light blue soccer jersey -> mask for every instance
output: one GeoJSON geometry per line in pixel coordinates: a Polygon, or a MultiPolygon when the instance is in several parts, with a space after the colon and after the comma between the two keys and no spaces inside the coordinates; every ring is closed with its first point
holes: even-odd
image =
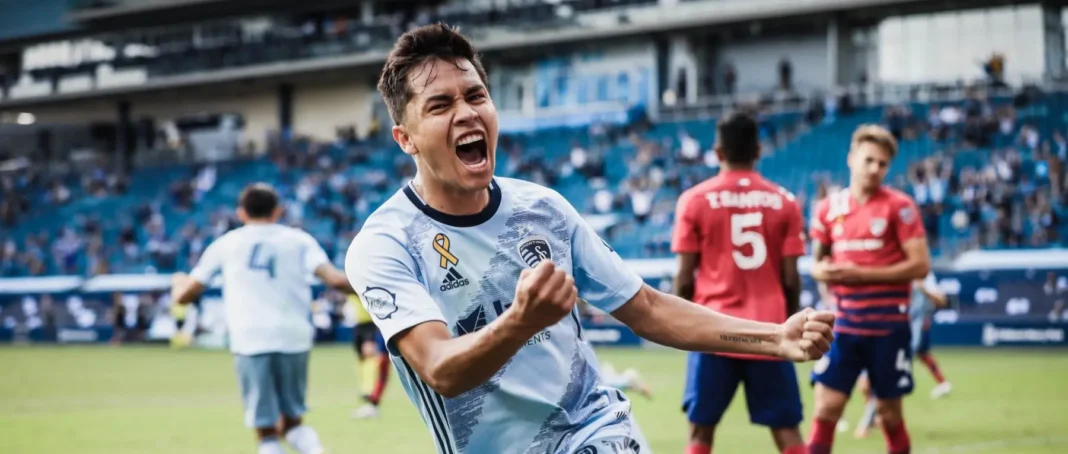
{"type": "Polygon", "coordinates": [[[370,216],[347,252],[346,273],[387,341],[392,360],[409,398],[419,409],[439,453],[643,453],[650,452],[631,415],[631,404],[621,391],[603,386],[594,353],[584,337],[577,308],[571,315],[536,335],[488,382],[455,398],[443,398],[422,381],[390,341],[397,333],[427,321],[443,321],[455,337],[482,329],[510,307],[521,271],[548,259],[572,273],[581,298],[609,313],[631,300],[643,283],[561,195],[549,189],[519,180],[496,178],[490,187],[490,204],[479,214],[459,216],[442,213],[425,204],[410,186],[402,189],[370,216]]]}
{"type": "MultiPolygon", "coordinates": [[[[928,317],[933,313],[935,308],[931,301],[921,292],[914,289],[912,293],[909,312],[911,325],[914,338],[918,335],[928,317]]],[[[933,272],[927,275],[922,285],[928,289],[937,289],[937,281],[933,272]]]]}

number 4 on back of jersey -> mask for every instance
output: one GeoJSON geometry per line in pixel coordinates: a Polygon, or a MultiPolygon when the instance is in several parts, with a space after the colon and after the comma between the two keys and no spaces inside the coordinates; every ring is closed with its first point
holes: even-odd
{"type": "Polygon", "coordinates": [[[760,232],[745,229],[761,226],[763,219],[763,214],[759,212],[735,214],[730,216],[731,230],[731,242],[736,247],[741,247],[745,245],[750,245],[752,249],[752,255],[746,255],[737,250],[732,251],[732,255],[737,266],[743,270],[751,270],[760,268],[765,262],[767,258],[767,250],[765,238],[760,232]]]}
{"type": "Polygon", "coordinates": [[[261,270],[266,272],[270,278],[274,279],[275,273],[275,260],[274,255],[261,250],[262,243],[256,243],[253,247],[250,256],[248,267],[251,270],[261,270]]]}

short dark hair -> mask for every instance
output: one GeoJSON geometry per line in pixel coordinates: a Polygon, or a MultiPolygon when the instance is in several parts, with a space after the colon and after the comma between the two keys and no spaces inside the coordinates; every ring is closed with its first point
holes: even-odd
{"type": "Polygon", "coordinates": [[[405,33],[398,38],[384,65],[377,87],[395,124],[403,123],[405,109],[413,94],[408,80],[413,69],[433,59],[438,59],[458,65],[460,60],[469,60],[483,83],[488,87],[488,82],[485,70],[475,48],[469,40],[459,33],[459,29],[441,23],[419,27],[405,33]]]}
{"type": "Polygon", "coordinates": [[[256,219],[270,218],[279,205],[279,197],[273,187],[265,183],[253,183],[243,189],[239,197],[239,206],[245,211],[249,218],[256,219]]]}
{"type": "Polygon", "coordinates": [[[741,111],[730,113],[722,118],[717,125],[717,143],[726,161],[735,164],[751,164],[759,158],[759,127],[757,122],[751,114],[741,111]]]}

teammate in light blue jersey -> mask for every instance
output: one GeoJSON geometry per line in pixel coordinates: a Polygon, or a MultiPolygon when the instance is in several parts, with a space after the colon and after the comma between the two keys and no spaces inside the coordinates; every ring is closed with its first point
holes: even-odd
{"type": "Polygon", "coordinates": [[[258,183],[246,187],[241,193],[237,213],[244,226],[226,233],[212,242],[206,249],[190,274],[176,273],[172,279],[171,300],[176,304],[189,304],[200,296],[216,275],[221,275],[224,308],[230,349],[233,354],[244,405],[246,426],[255,430],[258,438],[258,454],[285,454],[280,436],[301,454],[322,454],[324,449],[315,429],[303,423],[309,355],[313,343],[314,329],[311,322],[312,276],[320,278],[324,284],[347,293],[353,292],[345,275],[332,264],[318,242],[306,232],[276,223],[282,214],[277,193],[269,185],[258,183]]]}
{"type": "Polygon", "coordinates": [[[617,318],[638,334],[657,343],[686,350],[764,354],[799,361],[816,359],[829,350],[834,314],[807,310],[781,325],[748,321],[723,315],[647,287],[560,194],[531,183],[493,176],[499,124],[476,50],[461,34],[442,24],[412,30],[400,37],[385,65],[378,87],[393,119],[392,135],[402,150],[415,159],[417,177],[371,215],[347,252],[345,271],[383,335],[402,384],[431,433],[438,453],[646,453],[651,451],[635,423],[627,396],[602,382],[594,353],[585,339],[576,306],[578,297],[617,318]]]}

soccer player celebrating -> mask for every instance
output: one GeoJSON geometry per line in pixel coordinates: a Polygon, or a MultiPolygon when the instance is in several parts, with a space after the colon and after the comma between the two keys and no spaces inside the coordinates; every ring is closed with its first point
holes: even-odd
{"type": "Polygon", "coordinates": [[[354,328],[354,337],[353,346],[356,352],[358,361],[358,373],[361,382],[362,394],[365,404],[352,413],[352,417],[356,419],[374,418],[378,416],[378,408],[388,380],[390,364],[380,332],[357,295],[350,295],[348,301],[355,313],[356,324],[354,328]]]}
{"type": "MultiPolygon", "coordinates": [[[[804,252],[801,211],[792,194],[761,176],[754,168],[760,152],[757,123],[750,115],[734,113],[719,121],[715,150],[722,166],[719,175],[686,191],[678,201],[672,249],[679,255],[676,294],[724,314],[763,322],[780,323],[799,310],[801,283],[796,261],[804,252]]],[[[802,406],[794,364],[765,356],[692,352],[689,356],[683,406],[692,425],[686,454],[710,454],[716,426],[732,400],[739,383],[744,383],[751,423],[769,427],[779,452],[791,454],[804,454],[805,447],[797,425],[802,421],[802,406]]]]}
{"type": "Polygon", "coordinates": [[[280,433],[301,454],[318,454],[324,452],[319,437],[313,428],[302,424],[302,417],[306,411],[305,400],[308,360],[314,334],[310,318],[312,294],[308,277],[313,274],[329,286],[351,294],[352,289],[343,272],[334,267],[321,247],[313,237],[300,230],[277,224],[282,212],[276,192],[267,184],[254,184],[242,190],[237,214],[244,226],[224,234],[209,245],[190,274],[178,273],[173,277],[172,302],[186,305],[200,295],[216,274],[221,273],[225,318],[245,408],[245,424],[256,431],[259,441],[258,454],[281,454],[285,452],[279,440],[280,433]]]}
{"type": "Polygon", "coordinates": [[[780,324],[750,321],[721,314],[645,286],[560,194],[529,182],[493,177],[499,121],[486,84],[487,77],[473,46],[455,30],[440,24],[417,28],[401,36],[388,57],[378,87],[394,122],[393,137],[403,151],[414,158],[418,175],[370,216],[348,250],[345,272],[381,331],[404,388],[420,412],[439,453],[591,453],[648,452],[649,448],[630,414],[630,401],[619,391],[602,385],[592,348],[585,341],[575,302],[581,297],[653,342],[685,350],[763,354],[798,361],[818,358],[830,347],[834,314],[807,310],[780,324]]]}
{"type": "Polygon", "coordinates": [[[848,156],[850,187],[829,195],[818,205],[811,227],[814,253],[813,278],[827,283],[837,302],[836,338],[829,353],[812,369],[815,388],[815,416],[809,443],[809,453],[818,454],[831,452],[836,426],[861,371],[866,370],[890,454],[910,452],[910,442],[903,418],[901,398],[913,391],[908,307],[913,280],[923,278],[929,272],[930,260],[925,233],[913,201],[905,194],[882,186],[891,160],[897,152],[897,143],[891,134],[880,126],[865,125],[854,131],[848,156]]]}

